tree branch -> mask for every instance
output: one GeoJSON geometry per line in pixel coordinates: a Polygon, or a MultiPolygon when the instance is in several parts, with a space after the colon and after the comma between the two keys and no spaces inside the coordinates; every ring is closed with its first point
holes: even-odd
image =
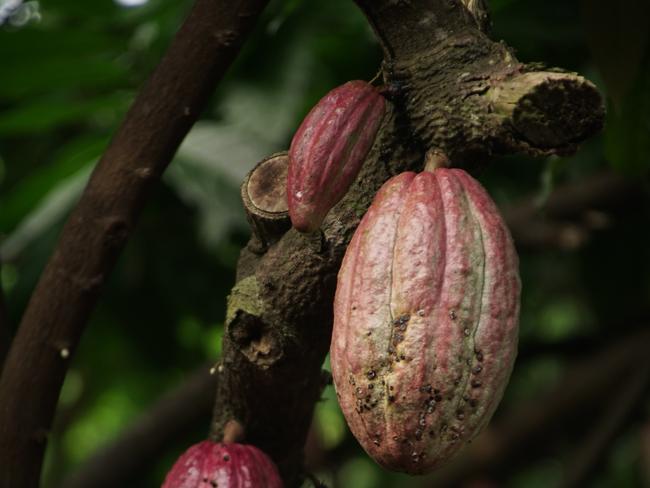
{"type": "Polygon", "coordinates": [[[105,281],[136,222],[151,186],[158,180],[184,137],[202,110],[210,94],[233,60],[267,0],[198,0],[160,63],[138,95],[126,117],[97,166],[79,202],[65,225],[56,248],[43,273],[28,305],[7,358],[0,384],[0,486],[28,488],[38,485],[43,454],[61,386],[70,360],[105,281]]]}
{"type": "Polygon", "coordinates": [[[204,366],[192,374],[178,386],[168,392],[115,439],[100,449],[81,465],[79,469],[61,483],[60,488],[110,488],[120,486],[128,486],[134,476],[145,471],[159,455],[162,450],[177,438],[200,417],[209,415],[217,382],[216,375],[209,374],[209,366],[204,366]]]}
{"type": "Polygon", "coordinates": [[[331,340],[332,304],[339,265],[350,237],[379,187],[392,175],[410,169],[420,169],[427,149],[440,148],[456,166],[483,159],[494,153],[523,152],[531,154],[554,154],[568,151],[602,125],[603,112],[602,101],[594,86],[573,73],[559,78],[550,75],[524,76],[528,71],[504,44],[492,42],[479,30],[474,15],[458,0],[356,0],[372,25],[384,49],[385,94],[391,100],[380,130],[358,178],[344,199],[326,216],[320,236],[298,234],[293,228],[264,250],[252,241],[242,252],[238,266],[237,283],[230,294],[223,345],[223,366],[214,411],[212,438],[221,439],[225,423],[233,418],[244,424],[248,441],[261,447],[274,458],[288,487],[300,483],[302,451],[315,401],[319,398],[322,384],[320,369],[331,340]],[[574,109],[582,118],[559,138],[557,129],[564,123],[551,108],[566,98],[575,101],[574,109]]]}
{"type": "Polygon", "coordinates": [[[610,404],[597,420],[591,435],[587,436],[579,446],[573,460],[569,463],[566,476],[562,486],[566,488],[586,486],[595,473],[599,471],[603,456],[607,454],[616,438],[626,426],[634,409],[638,404],[643,395],[647,390],[650,368],[650,364],[647,359],[636,366],[636,370],[630,372],[625,383],[610,397],[610,404]]]}
{"type": "Polygon", "coordinates": [[[602,209],[613,210],[620,205],[628,208],[639,203],[644,197],[644,192],[640,182],[627,179],[616,173],[606,171],[556,188],[542,205],[535,197],[528,197],[503,209],[503,214],[518,248],[538,248],[543,247],[571,249],[583,243],[587,239],[594,224],[587,221],[589,212],[602,209]]]}

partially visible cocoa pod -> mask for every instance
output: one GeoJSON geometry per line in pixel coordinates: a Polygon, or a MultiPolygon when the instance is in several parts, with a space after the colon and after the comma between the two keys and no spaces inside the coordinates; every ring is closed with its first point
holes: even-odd
{"type": "Polygon", "coordinates": [[[385,111],[385,100],[376,88],[364,81],[354,80],[334,89],[317,103],[303,121],[293,138],[289,152],[289,164],[287,182],[287,193],[289,212],[293,227],[302,232],[310,232],[318,229],[329,210],[343,197],[356,177],[374,141],[385,111]]]}
{"type": "Polygon", "coordinates": [[[517,350],[520,284],[517,257],[510,234],[495,205],[480,184],[462,170],[441,168],[416,174],[409,171],[392,178],[381,188],[357,229],[348,247],[339,273],[334,308],[334,326],[330,352],[332,373],[339,401],[350,429],[367,452],[379,463],[388,469],[416,474],[429,472],[454,455],[488,423],[500,400],[511,373],[517,350]]]}
{"type": "Polygon", "coordinates": [[[268,456],[254,446],[242,444],[222,444],[209,441],[203,441],[192,446],[184,453],[178,459],[167,475],[161,488],[210,488],[218,486],[220,488],[237,488],[247,486],[253,487],[282,488],[282,482],[275,465],[268,456]]]}

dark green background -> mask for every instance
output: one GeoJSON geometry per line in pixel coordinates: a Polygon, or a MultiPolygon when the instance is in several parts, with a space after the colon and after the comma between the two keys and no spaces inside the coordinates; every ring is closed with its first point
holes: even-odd
{"type": "MultiPolygon", "coordinates": [[[[246,171],[263,156],[286,147],[301,118],[327,90],[350,79],[373,79],[381,58],[371,30],[351,0],[273,0],[248,43],[154,193],[107,286],[66,379],[46,459],[45,486],[53,486],[98,447],[113,438],[156,399],[201,364],[218,359],[226,296],[233,283],[237,253],[249,236],[238,194],[238,185],[246,171]]],[[[17,323],[67,213],[79,195],[88,174],[148,73],[156,64],[189,7],[189,1],[150,0],[142,6],[126,8],[110,0],[28,2],[0,28],[0,232],[1,282],[8,299],[13,324],[17,323]]],[[[492,0],[494,37],[512,44],[520,58],[578,71],[594,81],[608,98],[606,132],[588,141],[574,157],[539,160],[514,157],[498,159],[479,176],[500,206],[526,195],[543,197],[556,186],[581,179],[608,168],[645,181],[650,165],[650,52],[647,32],[650,19],[635,9],[641,2],[492,0]]],[[[545,352],[521,357],[498,415],[526,399],[539,397],[560,379],[585,345],[623,336],[639,324],[629,318],[647,315],[650,302],[648,198],[609,218],[607,228],[594,233],[586,244],[573,250],[529,249],[521,253],[523,296],[521,323],[522,349],[542,348],[545,352]]],[[[416,478],[385,473],[366,456],[348,432],[329,387],[317,408],[315,424],[328,468],[315,470],[330,485],[348,488],[415,486],[416,478]]],[[[593,487],[639,486],[650,482],[648,460],[649,401],[639,403],[596,471],[593,487]]],[[[587,422],[544,441],[549,445],[485,478],[508,487],[544,487],[560,484],[574,449],[598,424],[586,413],[587,422]]],[[[207,433],[207,415],[163,454],[156,466],[144,466],[133,486],[158,486],[174,457],[207,433]]]]}

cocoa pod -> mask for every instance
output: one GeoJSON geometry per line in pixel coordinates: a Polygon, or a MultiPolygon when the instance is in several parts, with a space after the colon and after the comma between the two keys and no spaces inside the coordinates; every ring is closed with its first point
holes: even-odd
{"type": "Polygon", "coordinates": [[[244,486],[276,488],[282,488],[282,482],[275,465],[268,456],[254,446],[242,444],[223,444],[211,442],[206,440],[192,446],[178,458],[174,465],[167,475],[161,488],[210,488],[218,486],[220,488],[236,488],[244,486]]]}
{"type": "Polygon", "coordinates": [[[517,349],[520,283],[518,275],[518,259],[508,230],[495,205],[481,185],[462,170],[442,168],[417,174],[406,172],[392,178],[381,188],[357,229],[347,249],[339,274],[335,299],[333,336],[330,349],[332,374],[340,405],[352,432],[371,457],[388,469],[415,474],[427,473],[452,456],[487,424],[501,398],[512,369],[517,349]]]}
{"type": "Polygon", "coordinates": [[[293,138],[289,152],[289,163],[287,181],[287,193],[289,213],[293,227],[302,232],[310,232],[318,229],[329,210],[343,197],[356,177],[373,143],[385,111],[385,100],[378,90],[364,81],[355,80],[333,89],[315,105],[303,121],[293,138]]]}

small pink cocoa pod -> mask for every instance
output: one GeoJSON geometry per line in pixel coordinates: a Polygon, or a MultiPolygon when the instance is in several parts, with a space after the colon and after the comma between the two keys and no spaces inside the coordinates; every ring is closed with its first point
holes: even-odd
{"type": "Polygon", "coordinates": [[[310,232],[318,229],[329,210],[344,196],[355,179],[374,141],[385,111],[385,100],[376,88],[364,81],[354,80],[334,89],[317,103],[303,121],[295,135],[290,146],[287,185],[288,210],[293,227],[302,232],[310,232]]]}
{"type": "Polygon", "coordinates": [[[429,472],[454,455],[486,426],[501,399],[512,369],[517,349],[520,286],[517,257],[510,234],[494,203],[479,183],[462,170],[441,168],[419,174],[406,172],[392,178],[381,188],[357,229],[346,252],[339,274],[335,299],[333,335],[330,349],[332,374],[339,402],[350,429],[366,451],[380,464],[389,469],[414,474],[429,472]]]}
{"type": "Polygon", "coordinates": [[[276,466],[270,458],[260,450],[252,445],[238,444],[223,444],[211,442],[206,440],[192,446],[180,456],[167,475],[161,488],[239,488],[243,487],[282,488],[283,485],[276,466]]]}

